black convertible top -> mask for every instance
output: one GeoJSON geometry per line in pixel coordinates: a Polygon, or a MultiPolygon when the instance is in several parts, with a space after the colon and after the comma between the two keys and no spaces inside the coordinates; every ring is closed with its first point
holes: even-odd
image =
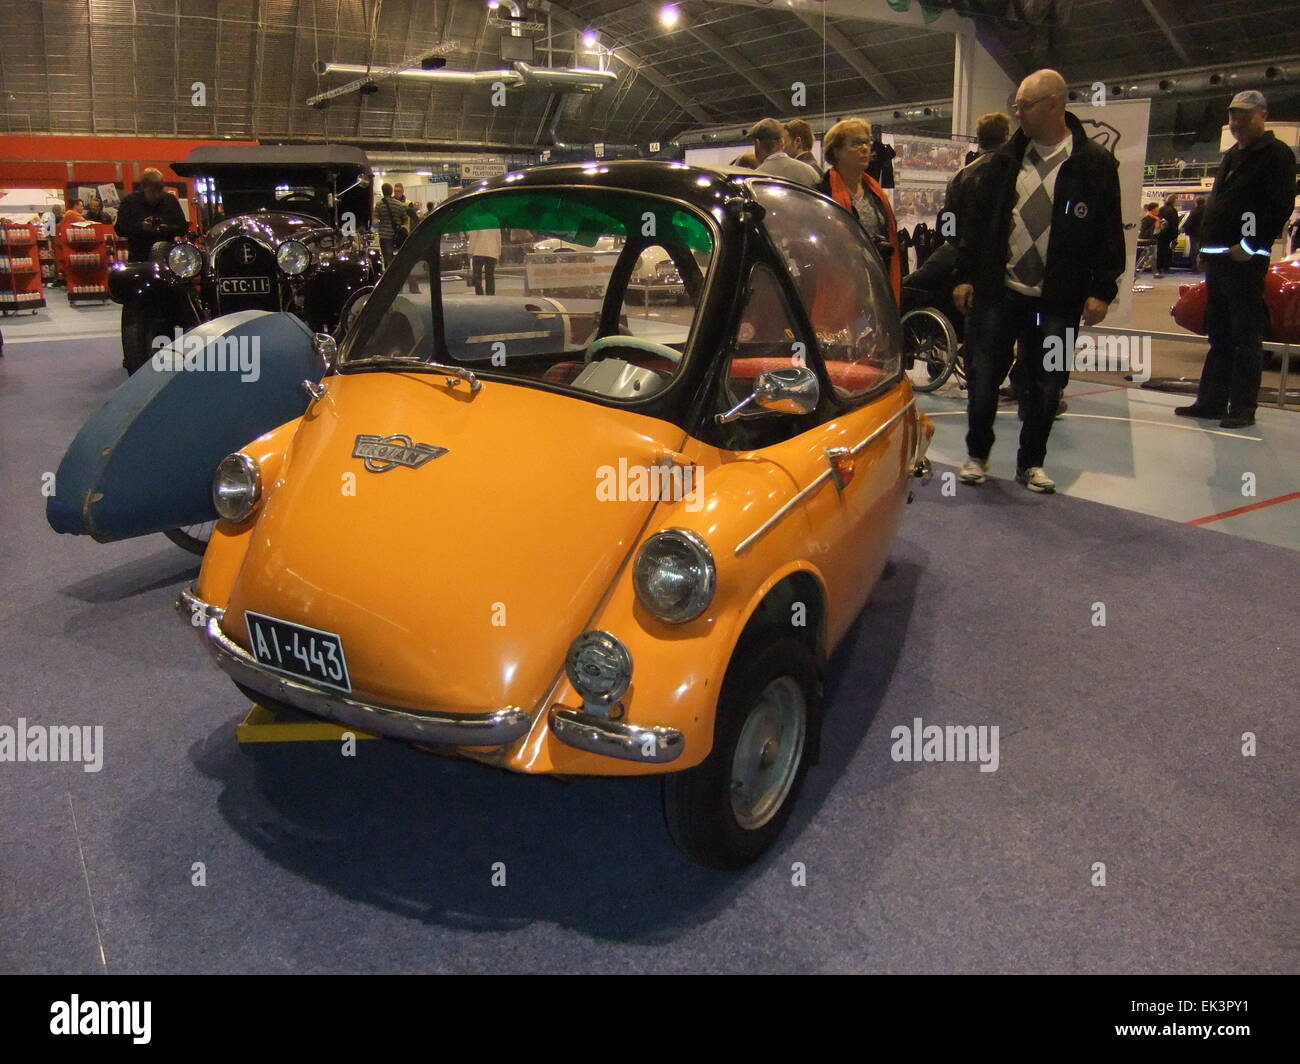
{"type": "Polygon", "coordinates": [[[262,167],[281,169],[317,168],[334,170],[355,175],[370,170],[367,153],[361,148],[343,145],[324,144],[320,145],[259,146],[204,146],[193,149],[182,161],[170,165],[174,171],[185,176],[205,175],[219,169],[233,168],[262,167]]]}

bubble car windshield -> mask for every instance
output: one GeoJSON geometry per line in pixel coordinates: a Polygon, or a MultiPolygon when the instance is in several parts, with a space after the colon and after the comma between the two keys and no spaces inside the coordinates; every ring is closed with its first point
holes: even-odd
{"type": "Polygon", "coordinates": [[[414,233],[364,308],[343,352],[342,370],[403,368],[393,360],[429,362],[470,370],[479,376],[550,386],[617,402],[637,402],[661,393],[678,375],[689,350],[717,241],[711,221],[680,203],[624,191],[554,187],[539,189],[507,189],[468,197],[414,233]]]}

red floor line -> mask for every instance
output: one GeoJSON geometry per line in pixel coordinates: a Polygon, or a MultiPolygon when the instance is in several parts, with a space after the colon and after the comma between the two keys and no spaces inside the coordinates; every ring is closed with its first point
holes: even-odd
{"type": "Polygon", "coordinates": [[[1259,509],[1300,498],[1300,491],[1260,501],[1230,510],[1188,521],[1187,524],[1199,526],[1259,509]]]}

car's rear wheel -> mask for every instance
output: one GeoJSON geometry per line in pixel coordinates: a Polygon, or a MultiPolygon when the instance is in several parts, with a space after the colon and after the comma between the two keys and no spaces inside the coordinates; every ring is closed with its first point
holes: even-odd
{"type": "Polygon", "coordinates": [[[695,768],[663,778],[664,816],[674,843],[693,861],[715,868],[736,869],[752,863],[775,841],[789,816],[805,776],[809,760],[809,742],[820,707],[820,684],[813,656],[805,644],[782,633],[774,632],[745,640],[731,665],[718,702],[714,746],[708,759],[695,768]]]}

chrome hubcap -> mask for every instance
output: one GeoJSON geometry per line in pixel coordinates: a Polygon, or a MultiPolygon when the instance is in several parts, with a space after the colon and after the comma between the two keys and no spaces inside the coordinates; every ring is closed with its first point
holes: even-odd
{"type": "Polygon", "coordinates": [[[742,729],[735,751],[731,768],[731,803],[734,816],[742,828],[755,831],[771,820],[781,808],[795,779],[802,756],[806,734],[807,709],[802,689],[792,677],[782,676],[769,683],[756,702],[742,729]]]}

